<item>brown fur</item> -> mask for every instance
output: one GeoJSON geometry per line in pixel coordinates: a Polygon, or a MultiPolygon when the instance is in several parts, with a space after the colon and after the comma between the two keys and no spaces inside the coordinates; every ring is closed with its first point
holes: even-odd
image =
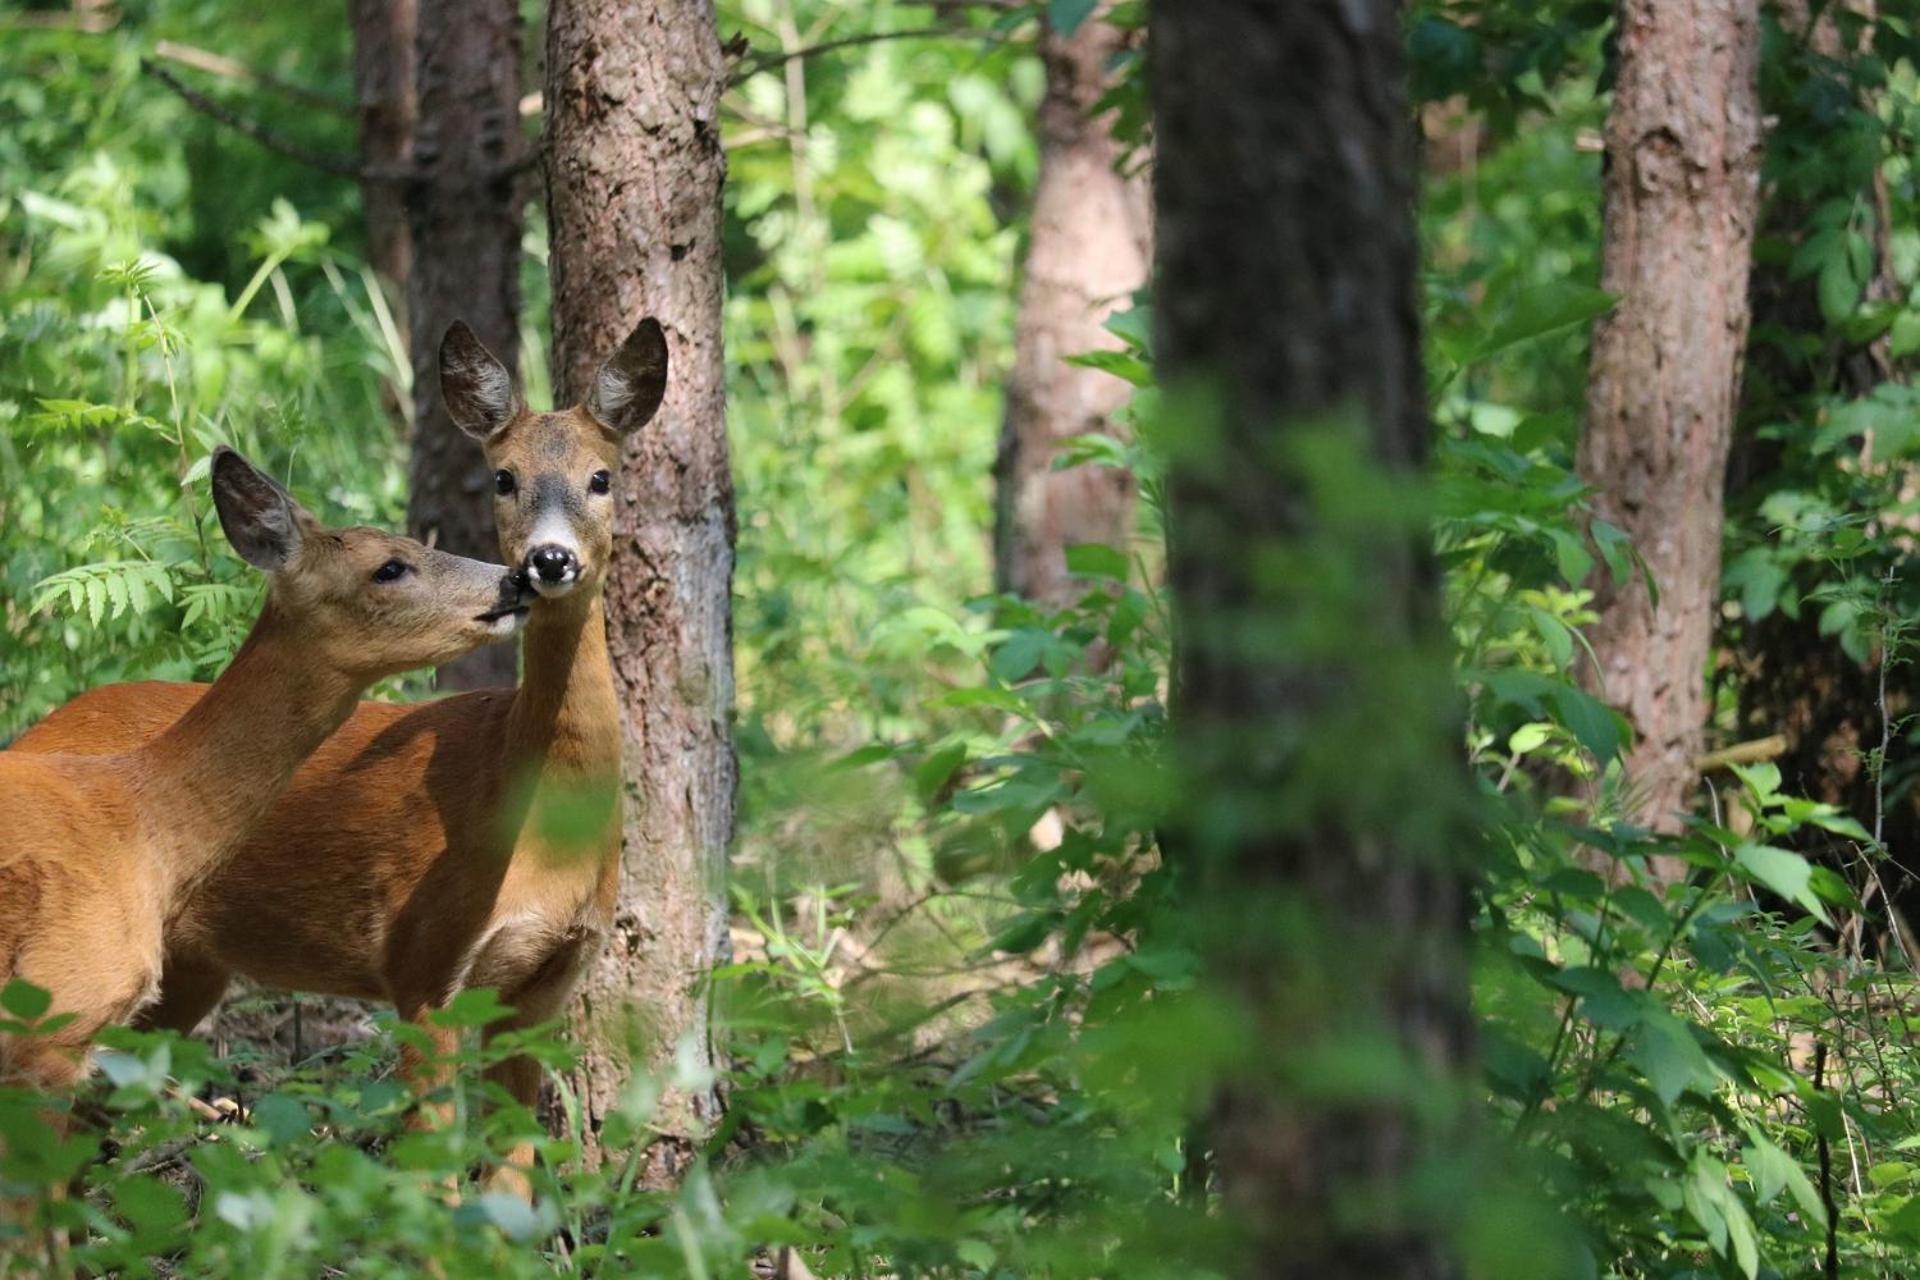
{"type": "MultiPolygon", "coordinates": [[[[350,713],[368,684],[393,672],[446,660],[508,633],[513,624],[490,617],[518,594],[504,569],[451,556],[375,530],[322,528],[235,454],[216,455],[216,496],[231,539],[272,574],[267,605],[234,661],[187,715],[170,716],[163,733],[84,746],[50,733],[33,750],[0,752],[0,923],[0,983],[18,976],[52,993],[52,1012],[77,1015],[53,1036],[0,1037],[0,1076],[51,1087],[70,1083],[83,1070],[85,1047],[101,1027],[125,1019],[153,1000],[160,988],[164,927],[178,905],[220,868],[306,756],[350,713]],[[373,573],[392,559],[411,566],[398,581],[374,582],[373,573]],[[237,499],[223,478],[246,482],[246,496],[237,499]]],[[[74,717],[76,724],[98,724],[91,712],[74,717]]]]}
{"type": "MultiPolygon", "coordinates": [[[[599,595],[611,549],[612,497],[588,492],[594,472],[617,468],[621,433],[639,428],[656,409],[665,376],[665,343],[649,320],[608,367],[595,393],[613,427],[585,407],[547,414],[529,412],[471,335],[451,334],[441,356],[454,418],[482,438],[490,464],[515,476],[515,490],[495,503],[503,551],[509,563],[525,563],[540,516],[537,493],[563,506],[580,564],[579,579],[566,594],[535,601],[526,631],[522,683],[517,691],[479,691],[409,708],[364,703],[303,768],[239,853],[186,902],[167,932],[164,993],[149,1017],[157,1024],[188,1031],[214,1006],[235,972],[271,986],[384,1000],[425,1029],[435,1052],[403,1051],[403,1070],[423,1090],[445,1078],[438,1059],[455,1046],[455,1033],[421,1021],[464,988],[493,986],[516,1013],[493,1033],[557,1016],[611,924],[617,891],[621,723],[599,595]],[[634,371],[635,389],[608,382],[634,371]]],[[[102,751],[147,741],[196,705],[204,686],[152,683],[105,688],[73,701],[15,743],[15,751],[102,751]]],[[[491,1075],[524,1105],[535,1105],[541,1079],[538,1064],[516,1058],[491,1075]]],[[[496,1179],[525,1195],[533,1150],[521,1147],[496,1179]]]]}

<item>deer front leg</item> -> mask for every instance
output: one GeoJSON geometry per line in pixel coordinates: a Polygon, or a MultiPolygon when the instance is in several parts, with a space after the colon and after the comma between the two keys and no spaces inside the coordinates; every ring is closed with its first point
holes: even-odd
{"type": "MultiPolygon", "coordinates": [[[[50,1040],[0,1038],[0,1084],[18,1083],[43,1093],[69,1093],[86,1075],[85,1044],[69,1045],[50,1040]]],[[[10,1259],[40,1253],[45,1275],[60,1275],[68,1270],[66,1261],[70,1244],[65,1229],[48,1222],[36,1242],[29,1236],[12,1245],[0,1240],[0,1273],[8,1272],[10,1259]]],[[[10,1222],[24,1229],[37,1217],[34,1197],[0,1200],[0,1222],[10,1222]]],[[[40,1110],[41,1122],[55,1141],[67,1139],[73,1127],[71,1113],[51,1103],[40,1110]]],[[[45,1199],[52,1204],[67,1199],[72,1190],[67,1183],[53,1183],[46,1188],[45,1199]]],[[[0,1144],[0,1157],[6,1153],[0,1144]]]]}
{"type": "MultiPolygon", "coordinates": [[[[493,1168],[486,1177],[487,1189],[509,1193],[530,1204],[533,1198],[531,1176],[535,1167],[536,1147],[530,1139],[513,1143],[504,1155],[503,1162],[493,1168]]],[[[543,1070],[537,1061],[517,1054],[496,1064],[487,1069],[486,1078],[505,1089],[517,1103],[537,1113],[543,1070]]]]}
{"type": "Polygon", "coordinates": [[[450,1099],[434,1096],[452,1081],[454,1069],[452,1059],[459,1047],[460,1029],[433,1024],[426,1016],[434,1010],[429,1006],[421,1005],[402,1012],[402,1016],[415,1028],[424,1044],[410,1036],[401,1047],[399,1074],[416,1095],[416,1105],[409,1118],[410,1127],[418,1131],[442,1129],[452,1122],[454,1110],[450,1099]]]}
{"type": "MultiPolygon", "coordinates": [[[[489,1043],[501,1032],[526,1030],[556,1017],[570,1000],[591,945],[591,935],[579,934],[570,937],[545,960],[530,982],[514,993],[510,1002],[514,1014],[484,1032],[489,1043]]],[[[536,1060],[516,1054],[489,1067],[485,1078],[503,1088],[519,1105],[537,1113],[544,1070],[536,1060]]],[[[536,1144],[528,1140],[515,1143],[486,1178],[487,1189],[507,1192],[531,1203],[536,1144]]]]}

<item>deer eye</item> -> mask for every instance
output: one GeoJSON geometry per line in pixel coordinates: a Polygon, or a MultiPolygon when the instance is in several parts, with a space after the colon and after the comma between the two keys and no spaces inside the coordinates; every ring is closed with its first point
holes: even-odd
{"type": "Polygon", "coordinates": [[[494,478],[497,493],[503,496],[514,494],[516,487],[516,479],[510,471],[504,469],[496,471],[494,478]]]}
{"type": "Polygon", "coordinates": [[[410,570],[411,566],[405,562],[398,559],[392,559],[380,566],[372,575],[372,581],[380,583],[388,583],[398,580],[410,570]]]}
{"type": "Polygon", "coordinates": [[[604,495],[610,492],[611,477],[609,472],[605,470],[595,471],[590,478],[588,487],[591,493],[604,495]]]}

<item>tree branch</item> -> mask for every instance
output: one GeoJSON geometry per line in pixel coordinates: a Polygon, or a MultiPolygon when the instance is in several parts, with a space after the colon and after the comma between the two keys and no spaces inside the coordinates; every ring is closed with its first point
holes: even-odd
{"type": "Polygon", "coordinates": [[[292,100],[345,117],[353,117],[354,105],[314,89],[258,70],[229,57],[212,51],[170,40],[159,40],[154,47],[154,58],[179,64],[228,79],[270,89],[292,100]]]}
{"type": "Polygon", "coordinates": [[[729,77],[728,86],[736,85],[756,74],[782,66],[789,62],[848,48],[904,39],[977,39],[990,43],[1010,43],[1014,38],[1008,34],[982,28],[928,27],[888,32],[868,33],[826,41],[813,45],[787,51],[771,51],[743,59],[729,77]]]}
{"type": "Polygon", "coordinates": [[[324,172],[355,180],[370,176],[353,158],[311,148],[254,121],[244,118],[191,87],[150,58],[143,58],[140,64],[143,72],[152,76],[191,107],[221,124],[247,137],[263,148],[324,172]]]}
{"type": "MultiPolygon", "coordinates": [[[[141,71],[155,78],[192,108],[249,139],[265,149],[325,173],[360,182],[405,183],[422,176],[420,170],[410,165],[362,165],[353,157],[314,148],[237,113],[196,90],[150,58],[141,59],[141,71]]],[[[535,143],[525,154],[493,171],[492,180],[513,179],[540,165],[544,158],[544,146],[535,143]]]]}

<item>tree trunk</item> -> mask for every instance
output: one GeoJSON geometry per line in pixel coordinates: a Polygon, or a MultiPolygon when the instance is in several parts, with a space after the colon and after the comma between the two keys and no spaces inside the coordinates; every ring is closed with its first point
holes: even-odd
{"type": "Polygon", "coordinates": [[[1602,285],[1620,301],[1594,328],[1585,429],[1578,452],[1578,472],[1593,487],[1596,514],[1626,531],[1644,558],[1660,598],[1657,609],[1646,582],[1598,585],[1598,619],[1588,634],[1600,664],[1588,677],[1606,700],[1627,712],[1636,736],[1625,765],[1643,821],[1660,829],[1675,830],[1692,792],[1706,711],[1705,668],[1718,605],[1725,469],[1748,325],[1748,285],[1763,132],[1758,95],[1758,0],[1620,0],[1614,97],[1607,124],[1602,285]]]}
{"type": "Polygon", "coordinates": [[[1041,156],[1017,329],[1015,367],[1009,380],[997,478],[996,577],[1000,588],[1056,608],[1073,600],[1077,589],[1065,566],[1066,547],[1087,542],[1125,548],[1131,528],[1134,496],[1130,475],[1121,469],[1090,465],[1054,470],[1058,449],[1078,434],[1114,432],[1112,416],[1130,400],[1131,386],[1112,374],[1067,364],[1066,357],[1121,345],[1102,325],[1118,304],[1124,306],[1147,279],[1148,211],[1134,185],[1119,173],[1120,149],[1112,135],[1112,114],[1092,111],[1110,85],[1109,62],[1126,44],[1127,34],[1095,16],[1064,38],[1047,28],[1041,44],[1047,84],[1039,113],[1041,156]]]}
{"type": "Polygon", "coordinates": [[[396,173],[406,167],[412,151],[414,118],[415,0],[348,0],[353,37],[353,70],[360,165],[374,175],[362,178],[361,185],[370,263],[398,300],[405,298],[411,255],[411,243],[403,185],[381,174],[381,170],[396,173]]]}
{"type": "MultiPolygon", "coordinates": [[[[453,320],[463,318],[509,369],[517,367],[522,214],[517,170],[525,149],[518,114],[521,45],[518,7],[514,0],[419,0],[414,76],[417,100],[409,205],[412,252],[408,309],[414,399],[409,526],[417,537],[456,553],[490,560],[498,557],[489,469],[477,443],[453,424],[442,401],[437,362],[441,338],[453,320]]],[[[443,687],[479,688],[514,684],[515,658],[512,646],[488,646],[440,670],[443,687]]]]}
{"type": "Polygon", "coordinates": [[[1156,126],[1156,354],[1167,396],[1169,574],[1176,618],[1175,750],[1188,803],[1168,829],[1168,856],[1190,870],[1193,933],[1248,1039],[1232,1059],[1212,1117],[1219,1179],[1249,1250],[1239,1275],[1264,1277],[1430,1277],[1454,1274],[1443,1227],[1420,1214],[1410,1185],[1444,1143],[1445,1092],[1469,1053],[1464,889],[1450,858],[1464,789],[1435,572],[1417,503],[1395,494],[1423,473],[1429,445],[1416,296],[1415,142],[1398,5],[1389,0],[1158,0],[1151,9],[1152,87],[1156,126]],[[1363,1043],[1442,1092],[1414,1097],[1402,1081],[1376,1094],[1325,1073],[1363,1043]]]}
{"type": "MultiPolygon", "coordinates": [[[[630,438],[617,489],[615,548],[606,593],[611,655],[626,716],[623,769],[627,792],[618,912],[611,943],[584,980],[575,1029],[587,1055],[572,1080],[585,1119],[584,1145],[594,1159],[601,1122],[617,1107],[630,1066],[666,1080],[680,1064],[711,1065],[706,977],[727,949],[724,874],[733,827],[736,769],[730,734],[733,688],[730,600],[735,524],[727,441],[721,322],[723,161],[717,113],[726,75],[711,0],[662,0],[639,11],[617,0],[554,0],[548,15],[547,170],[552,249],[554,368],[559,403],[580,399],[596,367],[644,315],[658,316],[668,336],[673,366],[663,407],[649,427],[630,438]],[[628,1008],[639,1038],[631,1064],[610,1032],[628,1008]]],[[[660,1133],[641,1175],[653,1187],[674,1183],[720,1107],[716,1091],[704,1085],[689,1093],[670,1089],[652,1123],[660,1133]]]]}

